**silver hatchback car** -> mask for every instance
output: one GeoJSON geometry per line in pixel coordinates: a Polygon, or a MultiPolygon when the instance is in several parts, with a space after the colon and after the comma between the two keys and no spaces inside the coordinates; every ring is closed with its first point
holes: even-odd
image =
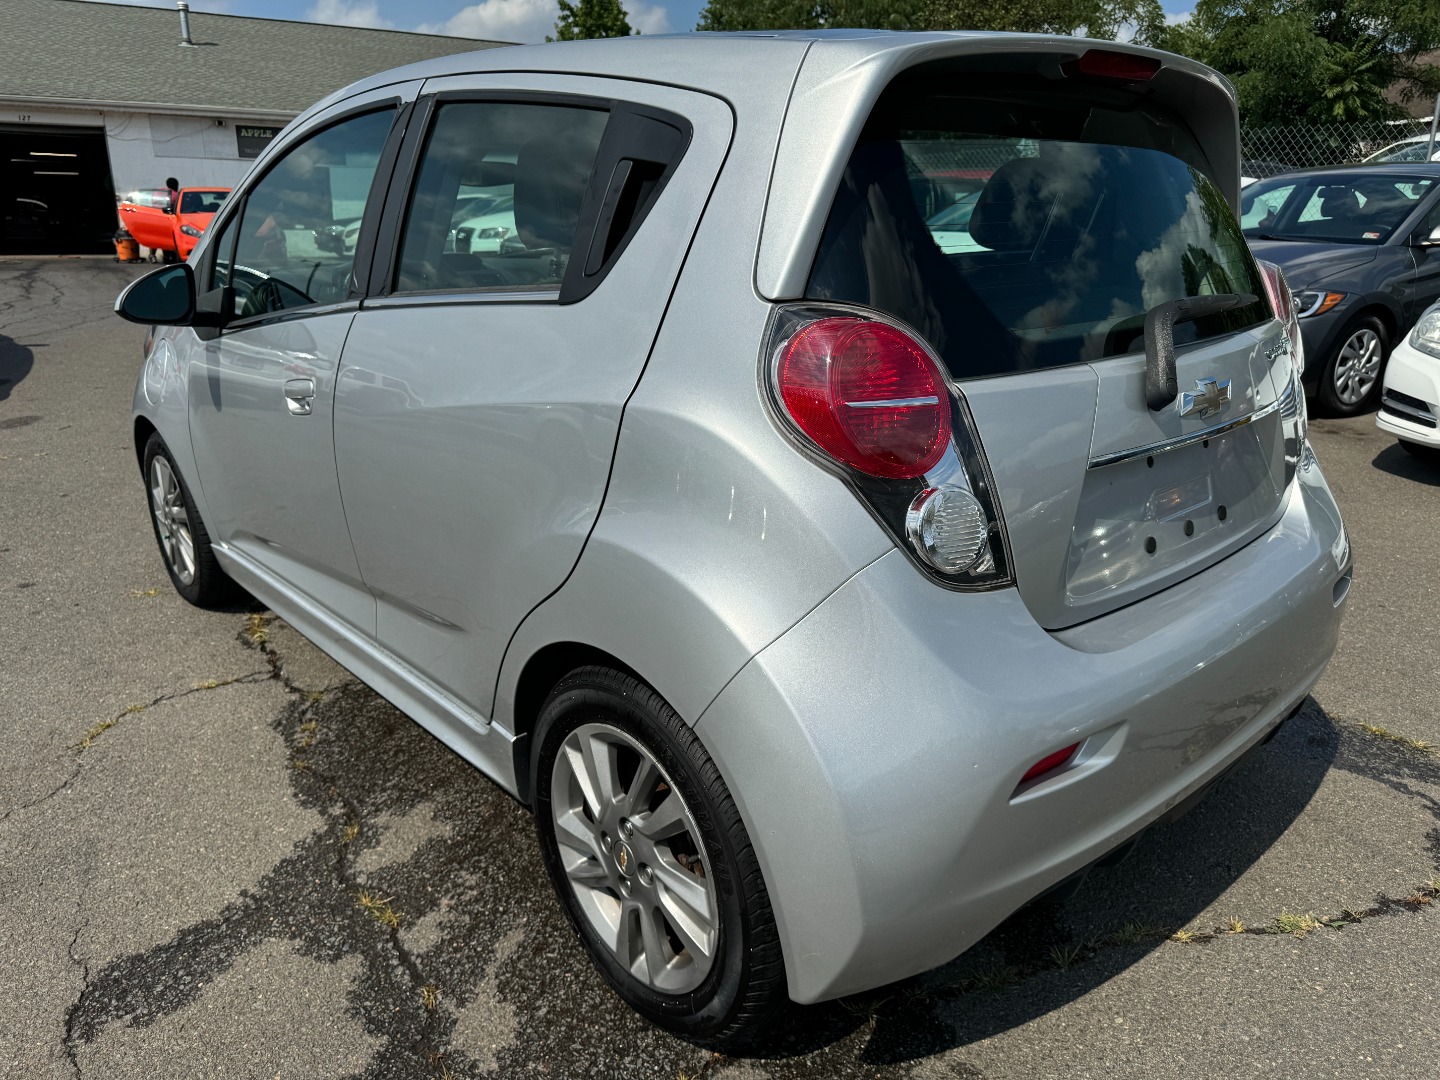
{"type": "Polygon", "coordinates": [[[1281,274],[1253,260],[1239,231],[1237,110],[1226,81],[1197,63],[1142,48],[1038,36],[842,32],[649,38],[504,49],[442,59],[371,77],[314,106],[274,142],[217,217],[190,261],[138,280],[116,302],[120,315],[153,326],[134,400],[134,436],[163,557],[182,596],[205,606],[241,585],[529,807],[562,905],[611,986],[647,1018],[692,1038],[718,1040],[753,1031],[784,997],[812,1003],[913,975],[956,957],[1024,903],[1080,872],[1204,788],[1297,709],[1331,657],[1352,569],[1346,530],[1307,441],[1299,330],[1281,274]],[[458,244],[457,228],[498,199],[512,208],[490,244],[458,244]]]}

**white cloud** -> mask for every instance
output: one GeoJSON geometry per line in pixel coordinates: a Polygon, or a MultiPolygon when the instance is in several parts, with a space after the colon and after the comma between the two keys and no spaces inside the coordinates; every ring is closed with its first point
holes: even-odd
{"type": "Polygon", "coordinates": [[[641,0],[629,0],[625,5],[628,20],[634,30],[646,35],[670,33],[672,29],[666,9],[659,4],[646,3],[641,0]]]}
{"type": "Polygon", "coordinates": [[[559,6],[553,0],[484,0],[463,8],[443,23],[421,25],[418,29],[422,32],[435,33],[482,39],[527,43],[543,42],[547,34],[553,34],[559,6]]]}
{"type": "MultiPolygon", "coordinates": [[[[525,43],[542,43],[547,35],[553,35],[559,12],[556,0],[482,0],[464,7],[449,19],[442,22],[425,24],[417,28],[420,32],[446,34],[465,37],[525,43]]],[[[672,29],[666,9],[658,3],[648,3],[643,0],[623,0],[631,27],[643,34],[669,33],[672,29]]],[[[325,2],[343,2],[343,0],[317,0],[317,4],[325,2]]]]}
{"type": "Polygon", "coordinates": [[[324,24],[381,29],[393,29],[395,24],[380,15],[378,0],[314,0],[306,15],[307,20],[324,24]]]}
{"type": "Polygon", "coordinates": [[[1167,13],[1165,17],[1167,25],[1175,25],[1181,23],[1189,19],[1194,12],[1188,10],[1181,12],[1175,12],[1167,13]]]}

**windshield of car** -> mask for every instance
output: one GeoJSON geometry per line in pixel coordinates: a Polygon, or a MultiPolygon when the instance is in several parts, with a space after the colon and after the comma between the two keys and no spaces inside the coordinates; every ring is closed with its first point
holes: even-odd
{"type": "Polygon", "coordinates": [[[212,214],[218,211],[229,193],[224,191],[188,190],[182,193],[179,211],[182,214],[212,214]]]}
{"type": "Polygon", "coordinates": [[[1251,185],[1241,193],[1241,224],[1246,238],[1358,244],[1379,244],[1388,239],[1433,188],[1434,177],[1382,175],[1357,172],[1284,177],[1251,185]]]}
{"type": "Polygon", "coordinates": [[[1189,296],[1225,293],[1250,294],[1252,302],[1175,327],[1179,343],[1236,332],[1268,319],[1262,281],[1225,196],[1199,168],[1204,158],[1183,124],[1118,99],[1090,102],[1080,94],[1018,86],[1012,97],[992,82],[945,81],[893,84],[875,110],[851,156],[823,233],[806,296],[878,308],[914,328],[935,348],[956,379],[1046,368],[1125,355],[1141,348],[1145,312],[1160,304],[1189,296]]]}

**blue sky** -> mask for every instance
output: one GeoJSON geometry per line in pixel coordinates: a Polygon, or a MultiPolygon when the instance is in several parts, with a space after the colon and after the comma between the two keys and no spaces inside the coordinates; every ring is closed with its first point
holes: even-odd
{"type": "MultiPolygon", "coordinates": [[[[192,10],[275,18],[283,18],[451,34],[470,37],[526,42],[541,41],[553,27],[557,11],[555,0],[189,0],[192,10]]],[[[622,0],[632,24],[646,34],[693,29],[705,0],[622,0]]],[[[1187,12],[1193,5],[1193,0],[1161,0],[1168,14],[1187,12]]],[[[161,7],[174,7],[172,0],[119,0],[161,7]]]]}

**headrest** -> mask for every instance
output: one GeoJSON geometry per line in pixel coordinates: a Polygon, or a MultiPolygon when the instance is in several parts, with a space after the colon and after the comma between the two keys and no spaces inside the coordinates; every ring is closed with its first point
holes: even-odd
{"type": "Polygon", "coordinates": [[[975,241],[987,248],[998,251],[1033,249],[1046,222],[1046,213],[1036,213],[1043,175],[1039,160],[1032,158],[1021,158],[1009,161],[996,170],[980,193],[969,223],[969,231],[975,241]]]}
{"type": "Polygon", "coordinates": [[[562,131],[535,138],[521,148],[515,165],[514,216],[518,235],[527,249],[557,248],[567,250],[574,241],[582,200],[590,178],[591,164],[588,158],[575,152],[575,145],[562,131]]]}
{"type": "Polygon", "coordinates": [[[1340,187],[1323,188],[1320,207],[1321,213],[1328,218],[1357,216],[1362,210],[1358,196],[1352,189],[1340,187]]]}

